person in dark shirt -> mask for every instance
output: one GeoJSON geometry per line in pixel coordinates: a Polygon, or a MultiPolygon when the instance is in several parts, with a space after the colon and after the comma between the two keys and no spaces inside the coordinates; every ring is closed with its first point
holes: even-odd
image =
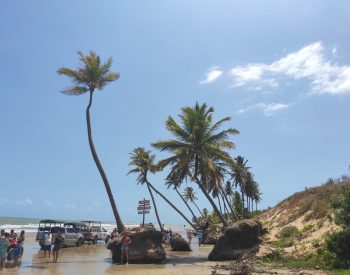
{"type": "Polygon", "coordinates": [[[53,257],[53,262],[56,263],[58,259],[59,253],[60,248],[64,241],[64,237],[63,237],[61,232],[57,232],[59,233],[55,236],[54,242],[54,246],[52,251],[53,257]]]}

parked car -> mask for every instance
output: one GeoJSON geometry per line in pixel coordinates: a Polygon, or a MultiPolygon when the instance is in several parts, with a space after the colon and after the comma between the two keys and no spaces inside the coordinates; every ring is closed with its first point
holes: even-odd
{"type": "Polygon", "coordinates": [[[92,234],[94,241],[92,242],[96,244],[98,240],[104,240],[107,244],[110,239],[110,234],[106,229],[102,228],[102,223],[99,221],[82,221],[81,223],[85,224],[88,226],[89,226],[91,234],[92,234]]]}
{"type": "Polygon", "coordinates": [[[54,234],[58,233],[60,231],[62,232],[64,239],[63,245],[66,247],[69,246],[77,246],[77,247],[83,244],[84,238],[82,230],[81,232],[81,227],[84,226],[80,223],[72,222],[66,222],[63,227],[54,227],[51,229],[51,233],[54,234]]]}
{"type": "Polygon", "coordinates": [[[45,220],[41,220],[39,223],[38,230],[36,236],[36,240],[42,248],[44,244],[44,235],[46,232],[50,232],[51,234],[51,229],[54,227],[63,227],[66,222],[67,221],[63,221],[46,219],[45,220]]]}

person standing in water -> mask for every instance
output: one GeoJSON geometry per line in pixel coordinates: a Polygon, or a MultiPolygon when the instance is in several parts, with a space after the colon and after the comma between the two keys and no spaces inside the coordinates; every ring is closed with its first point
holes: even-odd
{"type": "Polygon", "coordinates": [[[43,251],[44,249],[44,257],[46,257],[47,250],[49,253],[49,258],[51,255],[51,251],[52,237],[50,232],[46,232],[44,238],[44,246],[43,251]]]}
{"type": "Polygon", "coordinates": [[[9,235],[9,233],[5,233],[4,231],[4,235],[0,237],[0,270],[4,268],[7,256],[7,251],[9,244],[9,239],[8,241],[9,235]]]}
{"type": "Polygon", "coordinates": [[[121,242],[121,264],[123,264],[124,258],[124,256],[126,260],[126,264],[128,264],[128,258],[129,244],[132,242],[130,238],[127,233],[128,232],[123,232],[122,234],[122,238],[120,242],[121,242]]]}
{"type": "Polygon", "coordinates": [[[189,243],[190,245],[193,237],[193,233],[191,229],[190,228],[187,232],[187,236],[189,243]]]}
{"type": "Polygon", "coordinates": [[[54,246],[52,251],[53,255],[53,262],[56,263],[57,263],[58,258],[59,254],[59,251],[61,247],[61,245],[64,241],[64,237],[63,237],[61,232],[58,232],[58,233],[55,238],[54,241],[54,246]]]}
{"type": "Polygon", "coordinates": [[[198,243],[200,247],[203,238],[203,234],[202,229],[199,229],[197,233],[198,243]]]}

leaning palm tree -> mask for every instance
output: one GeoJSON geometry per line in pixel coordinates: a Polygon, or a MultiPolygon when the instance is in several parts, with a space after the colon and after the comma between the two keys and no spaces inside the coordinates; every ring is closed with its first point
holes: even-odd
{"type": "Polygon", "coordinates": [[[169,151],[172,156],[159,162],[164,167],[169,165],[171,170],[167,178],[179,185],[186,179],[189,179],[197,184],[214,209],[224,226],[227,226],[227,222],[211,197],[207,187],[211,183],[213,178],[229,164],[233,163],[233,158],[224,150],[234,148],[234,143],[228,140],[230,135],[239,133],[237,129],[231,128],[217,132],[223,123],[229,121],[231,117],[226,117],[213,124],[212,118],[213,108],[208,108],[205,103],[200,106],[197,102],[194,107],[184,107],[180,116],[181,122],[180,126],[170,115],[166,123],[167,129],[174,135],[175,139],[157,142],[152,145],[161,151],[169,151]]]}
{"type": "MultiPolygon", "coordinates": [[[[173,188],[184,203],[191,213],[193,218],[192,219],[193,221],[198,223],[197,217],[196,216],[186,200],[185,200],[183,196],[178,189],[179,188],[175,186],[174,188],[173,186],[173,188]]],[[[173,184],[171,182],[167,182],[168,188],[170,188],[173,184]]]]}
{"type": "Polygon", "coordinates": [[[188,186],[188,187],[185,188],[183,194],[182,193],[183,198],[187,201],[189,201],[194,204],[197,209],[199,212],[202,217],[203,215],[203,213],[202,212],[195,202],[197,199],[196,195],[195,194],[195,190],[194,192],[193,188],[188,186]]]}
{"type": "Polygon", "coordinates": [[[89,92],[89,102],[86,109],[86,117],[89,145],[94,161],[101,176],[110,201],[118,229],[119,234],[126,229],[121,219],[106,175],[96,152],[92,138],[92,134],[90,118],[90,110],[92,103],[93,95],[96,90],[102,90],[106,85],[121,77],[118,73],[111,72],[110,68],[112,64],[112,58],[109,58],[105,63],[101,63],[100,57],[95,52],[91,51],[89,55],[85,56],[79,51],[78,53],[83,66],[76,69],[72,69],[64,67],[58,69],[58,74],[68,76],[73,81],[73,85],[63,90],[63,93],[67,95],[81,95],[89,92]]]}
{"type": "MultiPolygon", "coordinates": [[[[155,203],[151,189],[157,194],[163,198],[175,211],[187,221],[189,225],[195,228],[191,222],[175,205],[158,190],[149,182],[147,177],[148,171],[153,173],[159,170],[159,166],[154,164],[155,155],[151,155],[149,151],[145,151],[144,148],[139,147],[139,148],[134,149],[131,159],[132,161],[128,164],[136,167],[134,169],[130,170],[128,174],[133,173],[140,173],[137,180],[141,183],[146,183],[149,188],[149,191],[151,195],[152,200],[155,206],[155,203]]],[[[157,215],[158,222],[160,223],[159,216],[157,215]]],[[[160,229],[163,230],[161,223],[160,225],[160,229]]],[[[156,206],[155,209],[156,211],[156,206]]]]}
{"type": "Polygon", "coordinates": [[[131,161],[129,164],[130,166],[134,166],[135,168],[129,171],[128,174],[133,173],[138,173],[137,182],[141,184],[147,183],[146,184],[151,197],[155,212],[158,223],[161,231],[163,231],[162,223],[161,223],[158,212],[156,203],[148,180],[147,177],[148,172],[153,173],[157,172],[157,167],[154,163],[155,155],[151,155],[149,151],[145,151],[145,149],[141,147],[137,147],[139,148],[135,148],[131,154],[131,161]]]}

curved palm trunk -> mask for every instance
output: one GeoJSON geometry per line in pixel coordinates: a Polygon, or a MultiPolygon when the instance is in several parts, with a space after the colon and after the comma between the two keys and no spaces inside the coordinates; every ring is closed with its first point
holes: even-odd
{"type": "Polygon", "coordinates": [[[157,208],[153,194],[152,189],[151,191],[150,185],[147,179],[146,182],[149,192],[151,196],[152,201],[154,208],[156,216],[160,229],[161,232],[163,232],[163,228],[160,220],[157,208]]]}
{"type": "Polygon", "coordinates": [[[221,194],[221,198],[223,202],[223,207],[225,215],[228,215],[229,213],[228,208],[227,208],[225,200],[223,194],[221,194]]]}
{"type": "Polygon", "coordinates": [[[223,211],[222,210],[219,194],[217,198],[219,206],[219,208],[222,215],[223,211]]]}
{"type": "Polygon", "coordinates": [[[233,206],[230,204],[228,199],[223,192],[223,190],[221,190],[222,195],[225,200],[226,200],[227,204],[231,211],[231,214],[232,212],[238,221],[239,219],[239,218],[233,206]]]}
{"type": "Polygon", "coordinates": [[[242,215],[244,219],[245,216],[245,204],[244,193],[242,190],[241,194],[242,206],[242,215]]]}
{"type": "Polygon", "coordinates": [[[108,195],[113,212],[116,222],[118,230],[118,233],[121,233],[126,230],[126,229],[122,221],[116,206],[115,202],[109,183],[106,175],[102,166],[100,162],[93,143],[92,136],[90,117],[90,109],[92,104],[93,94],[93,90],[90,90],[90,96],[89,103],[86,109],[86,116],[88,135],[89,144],[92,155],[98,170],[102,178],[106,191],[108,195]]]}
{"type": "Polygon", "coordinates": [[[153,190],[165,200],[174,210],[180,214],[193,229],[197,229],[195,227],[187,217],[172,203],[161,193],[150,183],[148,182],[149,185],[152,189],[153,190]]]}
{"type": "Polygon", "coordinates": [[[174,188],[177,193],[181,198],[183,202],[184,202],[191,213],[193,217],[193,220],[197,222],[195,223],[199,223],[197,221],[197,218],[187,202],[180,193],[177,188],[174,188]]]}
{"type": "Polygon", "coordinates": [[[198,177],[196,177],[194,178],[197,184],[212,206],[214,210],[217,214],[219,218],[223,224],[223,225],[225,228],[228,224],[224,217],[223,216],[213,200],[209,194],[205,189],[204,187],[199,180],[198,177]]]}
{"type": "Polygon", "coordinates": [[[202,212],[194,201],[191,202],[195,205],[195,206],[199,212],[202,217],[203,217],[203,213],[202,212]]]}

